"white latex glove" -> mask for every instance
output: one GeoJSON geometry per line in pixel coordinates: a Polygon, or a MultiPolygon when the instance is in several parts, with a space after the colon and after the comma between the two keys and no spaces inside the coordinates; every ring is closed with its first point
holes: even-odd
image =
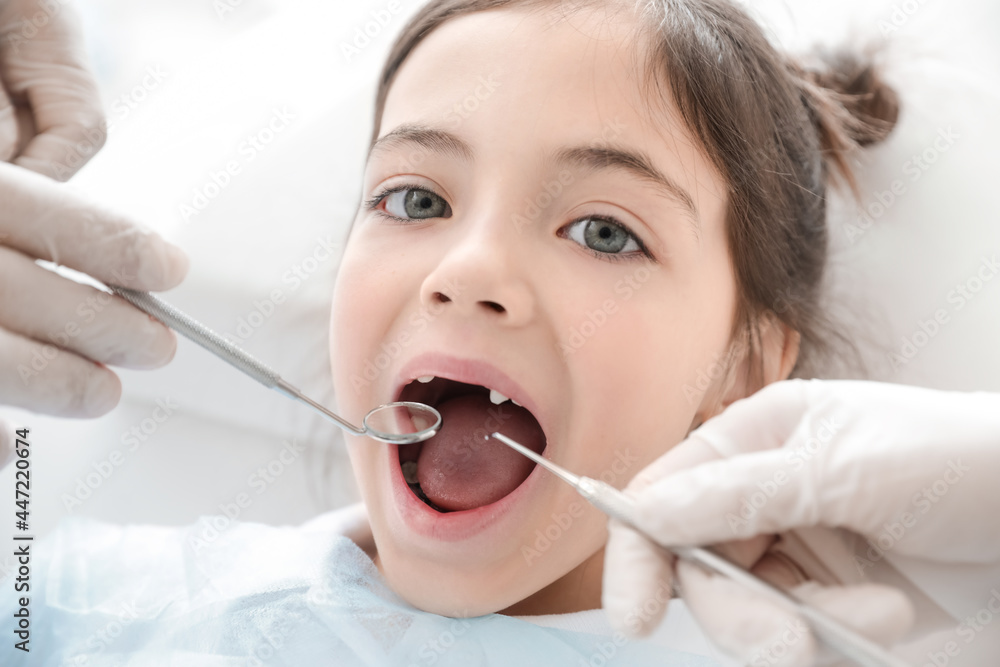
{"type": "MultiPolygon", "coordinates": [[[[813,526],[829,527],[831,535],[855,535],[887,547],[880,558],[919,563],[923,571],[946,577],[957,570],[983,571],[1000,563],[1000,533],[996,524],[1000,503],[1000,394],[937,391],[882,383],[814,380],[779,382],[734,405],[692,433],[687,440],[640,473],[626,491],[638,501],[638,525],[651,535],[671,545],[722,545],[722,551],[767,580],[793,590],[804,599],[886,646],[896,641],[916,622],[925,627],[908,598],[896,589],[865,581],[865,569],[850,555],[841,572],[857,573],[851,585],[803,583],[810,564],[789,562],[788,555],[769,552],[775,535],[813,526]]],[[[649,605],[650,592],[672,583],[676,573],[686,601],[703,628],[720,647],[751,665],[810,665],[828,660],[799,620],[733,583],[674,560],[629,528],[613,522],[605,556],[604,605],[613,625],[628,636],[644,635],[660,622],[665,605],[649,605]]],[[[984,582],[975,590],[978,595],[996,582],[984,582]]],[[[926,592],[914,586],[909,592],[918,598],[926,592]]]]}
{"type": "Polygon", "coordinates": [[[96,84],[87,67],[79,22],[68,0],[0,0],[0,145],[0,160],[14,163],[59,180],[66,180],[82,167],[103,145],[106,138],[106,122],[96,84]]]}
{"type": "MultiPolygon", "coordinates": [[[[184,278],[188,263],[182,251],[121,216],[98,208],[49,178],[67,180],[102,147],[106,136],[105,118],[95,83],[87,68],[77,18],[66,0],[0,0],[0,295],[0,403],[63,416],[90,417],[104,414],[117,404],[121,390],[119,379],[104,364],[133,368],[154,368],[167,363],[175,353],[176,339],[172,332],[120,299],[63,278],[38,266],[34,259],[44,259],[82,271],[102,281],[154,292],[172,288],[184,278]]],[[[13,453],[13,427],[0,419],[0,464],[13,453]]]]}

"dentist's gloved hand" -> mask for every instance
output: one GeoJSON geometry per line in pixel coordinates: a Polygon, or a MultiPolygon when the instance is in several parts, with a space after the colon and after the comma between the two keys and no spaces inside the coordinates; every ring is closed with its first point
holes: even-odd
{"type": "Polygon", "coordinates": [[[68,1],[18,0],[0,0],[0,142],[0,161],[13,163],[59,180],[66,180],[75,173],[103,146],[106,136],[105,118],[96,84],[87,66],[78,19],[68,1]]]}
{"type": "MultiPolygon", "coordinates": [[[[0,163],[0,282],[0,405],[16,406],[43,413],[72,417],[97,417],[115,407],[121,394],[120,380],[105,364],[135,369],[157,368],[170,361],[177,347],[174,332],[119,298],[63,277],[36,264],[38,258],[79,270],[106,284],[116,284],[141,290],[164,291],[182,282],[189,263],[183,251],[118,214],[107,211],[48,178],[10,164],[0,163]]],[[[0,425],[0,462],[11,433],[9,425],[0,425]]]]}
{"type": "MultiPolygon", "coordinates": [[[[158,367],[172,359],[177,343],[173,333],[124,301],[41,268],[34,261],[39,258],[82,271],[104,282],[150,291],[169,290],[182,280],[189,264],[183,252],[125,218],[94,205],[52,179],[67,180],[101,148],[106,137],[105,120],[95,82],[86,67],[78,21],[67,3],[36,0],[0,0],[0,403],[61,416],[92,417],[106,413],[117,404],[121,390],[119,379],[105,364],[137,369],[158,367]]],[[[13,427],[0,419],[0,466],[13,451],[13,427]]]]}
{"type": "MultiPolygon", "coordinates": [[[[775,535],[813,526],[844,529],[876,544],[890,525],[893,539],[883,558],[917,560],[927,572],[947,573],[1000,564],[996,522],[1000,507],[1000,394],[947,392],[871,382],[823,381],[786,381],[769,386],[748,399],[739,401],[692,433],[689,438],[640,473],[626,491],[637,500],[640,528],[669,545],[721,545],[721,551],[768,581],[795,592],[805,600],[883,644],[895,643],[917,620],[908,598],[895,588],[866,582],[860,574],[851,585],[805,581],[808,568],[771,549],[775,535]]],[[[625,526],[613,523],[605,555],[604,605],[614,626],[629,636],[646,634],[660,622],[665,605],[648,605],[650,593],[678,579],[688,606],[710,637],[722,648],[750,664],[787,665],[826,664],[813,637],[797,633],[802,623],[769,602],[724,579],[674,559],[625,526]]],[[[860,570],[850,555],[845,564],[852,573],[860,570]]]]}

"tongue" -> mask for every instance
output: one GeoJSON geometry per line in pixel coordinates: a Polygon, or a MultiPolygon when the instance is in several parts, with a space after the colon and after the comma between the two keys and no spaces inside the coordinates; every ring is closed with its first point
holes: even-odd
{"type": "Polygon", "coordinates": [[[488,435],[494,431],[498,431],[539,453],[545,448],[545,438],[540,426],[528,410],[508,403],[497,406],[492,404],[486,395],[475,394],[457,397],[436,406],[442,417],[442,427],[437,435],[423,444],[418,459],[417,476],[422,492],[437,506],[446,510],[466,510],[496,502],[514,490],[528,477],[535,463],[488,435]]]}

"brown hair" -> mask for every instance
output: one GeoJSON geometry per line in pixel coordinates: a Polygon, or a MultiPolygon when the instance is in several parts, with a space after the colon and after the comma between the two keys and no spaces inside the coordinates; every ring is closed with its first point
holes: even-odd
{"type": "MultiPolygon", "coordinates": [[[[827,255],[826,193],[831,174],[835,174],[858,195],[850,166],[851,151],[884,140],[896,123],[900,107],[895,92],[882,83],[869,57],[845,53],[817,54],[814,63],[797,63],[776,51],[759,25],[735,3],[728,0],[645,0],[643,18],[651,39],[646,75],[653,91],[674,101],[686,123],[729,186],[726,225],[739,296],[733,338],[752,352],[759,342],[759,317],[773,315],[802,335],[802,348],[795,374],[809,374],[817,353],[828,349],[837,335],[819,306],[819,292],[827,255]]],[[[432,0],[418,12],[395,42],[379,80],[373,141],[377,138],[388,92],[401,66],[420,42],[446,21],[467,14],[509,7],[545,8],[567,4],[567,0],[432,0]]],[[[581,4],[623,4],[612,0],[587,0],[581,4]]]]}

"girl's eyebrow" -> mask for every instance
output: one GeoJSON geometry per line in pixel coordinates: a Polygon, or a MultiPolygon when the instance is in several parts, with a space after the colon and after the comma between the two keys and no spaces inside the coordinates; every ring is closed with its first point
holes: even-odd
{"type": "MultiPolygon", "coordinates": [[[[637,178],[653,185],[667,197],[682,207],[692,220],[696,234],[700,233],[700,216],[692,198],[689,193],[655,166],[647,154],[639,150],[609,145],[593,145],[561,149],[555,156],[555,164],[568,165],[592,171],[624,171],[637,178]]],[[[475,158],[475,150],[468,142],[447,130],[415,124],[403,124],[373,143],[369,153],[369,158],[376,153],[410,145],[415,145],[427,151],[448,155],[463,161],[472,162],[475,158]]]]}
{"type": "Polygon", "coordinates": [[[587,146],[562,149],[556,154],[556,163],[560,165],[570,165],[591,171],[617,170],[626,172],[632,176],[653,185],[667,197],[682,207],[692,220],[696,233],[700,232],[700,216],[692,198],[678,183],[656,168],[648,155],[642,151],[608,145],[601,146],[587,146]]]}
{"type": "Polygon", "coordinates": [[[445,154],[466,161],[473,161],[475,157],[475,151],[467,142],[451,132],[431,127],[412,124],[403,124],[373,143],[369,152],[369,157],[378,152],[386,151],[408,145],[415,145],[428,151],[445,154]]]}

